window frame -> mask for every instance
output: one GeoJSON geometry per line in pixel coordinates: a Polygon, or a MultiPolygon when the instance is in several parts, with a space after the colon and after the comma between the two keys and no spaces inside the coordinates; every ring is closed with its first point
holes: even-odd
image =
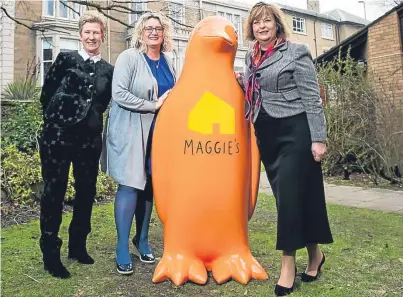
{"type": "Polygon", "coordinates": [[[243,43],[243,31],[242,20],[242,16],[239,14],[234,14],[233,17],[233,23],[238,33],[238,39],[239,43],[243,43]],[[238,22],[236,24],[235,19],[238,18],[238,22]]]}
{"type": "Polygon", "coordinates": [[[293,16],[292,21],[292,27],[293,33],[302,34],[306,35],[307,34],[306,19],[306,18],[295,16],[293,16]],[[302,28],[305,30],[301,31],[298,31],[298,22],[301,26],[301,30],[302,28]],[[295,21],[295,25],[294,27],[294,23],[295,21]],[[303,23],[303,26],[302,25],[303,23]]]}
{"type": "Polygon", "coordinates": [[[185,11],[183,3],[173,2],[169,2],[168,6],[168,10],[171,15],[172,20],[171,18],[172,26],[176,29],[181,27],[181,26],[178,22],[182,24],[184,23],[185,19],[185,11]],[[180,19],[179,21],[174,15],[178,15],[179,13],[180,19]],[[181,8],[177,10],[179,11],[174,11],[174,8],[176,7],[181,8]]]}
{"type": "Polygon", "coordinates": [[[62,34],[51,34],[47,36],[42,35],[38,36],[38,41],[37,46],[38,44],[37,53],[39,58],[40,66],[40,79],[37,80],[40,82],[40,86],[43,86],[44,80],[46,75],[45,70],[44,63],[53,63],[58,55],[62,51],[61,44],[63,39],[77,42],[77,51],[82,50],[82,45],[81,41],[77,38],[72,38],[71,36],[62,34]],[[44,45],[46,41],[49,44],[52,51],[52,60],[44,60],[44,45]]]}
{"type": "MultiPolygon", "coordinates": [[[[142,14],[143,13],[131,13],[130,11],[129,16],[129,24],[132,25],[136,23],[138,19],[142,14]]],[[[141,11],[144,12],[147,10],[147,4],[146,2],[136,3],[137,2],[133,3],[134,2],[130,3],[129,4],[130,9],[134,9],[132,7],[137,5],[141,5],[141,11]]],[[[134,10],[136,10],[135,8],[134,10]]]]}
{"type": "Polygon", "coordinates": [[[322,23],[321,26],[321,35],[323,39],[334,40],[333,24],[327,23],[322,23]],[[331,34],[329,35],[325,35],[330,32],[331,34]]]}
{"type": "MultiPolygon", "coordinates": [[[[60,5],[64,5],[63,4],[60,0],[45,0],[43,1],[42,2],[42,16],[46,18],[51,18],[57,20],[67,21],[74,22],[78,22],[79,20],[79,15],[77,14],[72,10],[66,6],[65,6],[67,10],[67,17],[64,17],[60,16],[60,5]],[[53,2],[53,14],[49,14],[48,11],[48,4],[49,2],[53,2]]],[[[85,5],[81,5],[77,3],[73,3],[72,6],[80,15],[85,11],[85,5]]]]}
{"type": "Polygon", "coordinates": [[[231,23],[235,26],[235,27],[238,33],[238,40],[240,44],[243,43],[243,34],[242,19],[242,15],[240,14],[231,13],[217,10],[217,15],[220,16],[221,16],[232,22],[231,23]],[[235,21],[236,18],[239,18],[239,22],[237,24],[235,21]],[[230,16],[230,18],[227,17],[230,16]]]}

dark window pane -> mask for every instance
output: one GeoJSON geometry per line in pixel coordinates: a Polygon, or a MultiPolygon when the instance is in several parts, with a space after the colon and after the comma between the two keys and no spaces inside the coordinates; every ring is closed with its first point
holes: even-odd
{"type": "Polygon", "coordinates": [[[43,60],[45,61],[52,60],[52,49],[44,49],[43,52],[43,60]]]}
{"type": "Polygon", "coordinates": [[[45,77],[49,69],[52,64],[52,62],[44,62],[43,64],[43,66],[44,64],[43,71],[45,77]]]}

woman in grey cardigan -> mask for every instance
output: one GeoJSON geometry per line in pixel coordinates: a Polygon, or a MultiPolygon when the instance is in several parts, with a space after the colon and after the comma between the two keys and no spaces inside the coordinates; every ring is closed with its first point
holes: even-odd
{"type": "Polygon", "coordinates": [[[281,275],[275,288],[275,295],[282,296],[292,293],[296,274],[295,254],[296,250],[306,247],[309,255],[308,265],[302,276],[302,281],[308,282],[316,280],[325,259],[317,243],[332,243],[332,239],[327,216],[322,175],[320,162],[326,151],[326,124],[320,98],[315,69],[309,51],[305,46],[291,43],[286,40],[287,34],[281,11],[275,5],[259,2],[251,10],[247,24],[247,36],[249,40],[256,41],[254,47],[246,56],[246,69],[243,83],[246,91],[247,117],[253,120],[261,158],[274,194],[278,211],[277,238],[276,250],[283,250],[281,275]]]}
{"type": "Polygon", "coordinates": [[[136,236],[132,239],[135,249],[135,254],[143,262],[151,263],[155,261],[154,257],[148,243],[148,233],[153,201],[150,155],[153,126],[156,114],[166,98],[175,81],[174,71],[169,57],[163,53],[171,48],[171,29],[169,21],[161,14],[149,12],[142,15],[137,22],[133,32],[131,48],[121,53],[116,62],[112,85],[112,103],[108,119],[106,143],[106,171],[119,185],[115,200],[115,220],[117,231],[116,263],[118,272],[122,274],[130,274],[134,271],[129,251],[129,237],[134,213],[136,217],[136,236]]]}

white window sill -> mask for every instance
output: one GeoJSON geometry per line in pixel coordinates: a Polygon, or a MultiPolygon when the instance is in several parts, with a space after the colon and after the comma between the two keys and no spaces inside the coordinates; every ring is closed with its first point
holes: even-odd
{"type": "Polygon", "coordinates": [[[293,34],[297,34],[307,36],[307,33],[305,32],[300,32],[292,31],[293,34]]]}

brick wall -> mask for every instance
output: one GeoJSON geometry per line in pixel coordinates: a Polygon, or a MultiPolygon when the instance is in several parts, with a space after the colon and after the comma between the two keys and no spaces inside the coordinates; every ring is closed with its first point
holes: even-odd
{"type": "MultiPolygon", "coordinates": [[[[110,48],[110,63],[115,64],[116,60],[120,53],[124,51],[127,47],[127,43],[126,39],[128,36],[128,27],[122,24],[112,20],[109,21],[110,31],[110,44],[106,41],[104,46],[106,51],[110,48]]],[[[129,24],[129,14],[115,11],[111,11],[111,16],[125,23],[129,24]]],[[[102,54],[105,58],[109,56],[102,54]]]]}
{"type": "MultiPolygon", "coordinates": [[[[26,77],[27,73],[27,65],[33,62],[35,63],[36,55],[36,32],[17,24],[15,25],[14,42],[14,80],[22,79],[26,77]]],[[[30,26],[36,21],[40,21],[42,13],[42,1],[16,1],[16,11],[15,15],[17,19],[21,19],[26,24],[30,26]]]]}
{"type": "Polygon", "coordinates": [[[396,99],[403,100],[403,88],[402,49],[400,35],[399,20],[395,11],[369,28],[368,37],[368,66],[370,70],[370,74],[374,80],[378,91],[390,99],[396,99]]]}

